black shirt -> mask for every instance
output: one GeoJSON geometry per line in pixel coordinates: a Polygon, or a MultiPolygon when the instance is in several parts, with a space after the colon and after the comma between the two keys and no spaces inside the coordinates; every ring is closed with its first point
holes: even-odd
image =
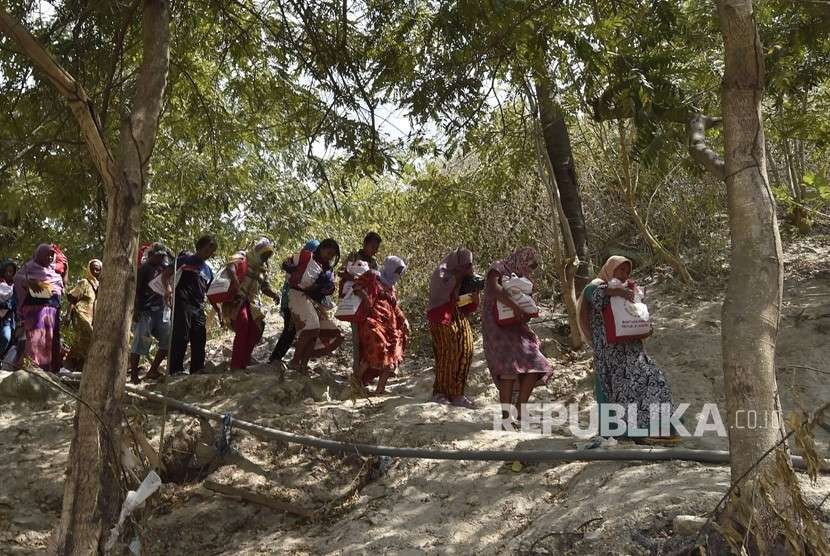
{"type": "Polygon", "coordinates": [[[140,313],[159,311],[163,310],[164,306],[164,301],[163,296],[157,293],[150,288],[149,283],[163,271],[164,266],[155,266],[148,262],[144,262],[139,269],[138,276],[136,298],[136,311],[140,313]]]}
{"type": "Polygon", "coordinates": [[[176,288],[176,304],[184,304],[190,307],[199,308],[203,306],[207,291],[213,279],[213,272],[206,262],[196,255],[189,255],[178,258],[177,262],[177,271],[181,271],[180,279],[176,288]]]}

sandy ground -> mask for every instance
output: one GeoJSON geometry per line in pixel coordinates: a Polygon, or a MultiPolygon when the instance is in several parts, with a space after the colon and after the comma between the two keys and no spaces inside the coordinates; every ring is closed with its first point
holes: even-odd
{"type": "MultiPolygon", "coordinates": [[[[232,446],[245,460],[165,484],[140,515],[136,529],[146,554],[264,554],[419,553],[669,554],[687,542],[671,530],[676,515],[707,515],[729,487],[728,467],[693,463],[586,462],[530,464],[518,469],[503,463],[362,458],[357,455],[340,456],[294,445],[264,442],[234,429],[232,446]],[[239,487],[317,514],[308,519],[209,491],[202,480],[239,487]]],[[[336,356],[323,361],[309,377],[288,373],[282,383],[274,367],[262,364],[235,376],[221,372],[228,355],[230,336],[211,340],[210,359],[216,364],[209,374],[176,379],[150,388],[199,406],[277,428],[331,438],[389,445],[451,449],[538,449],[573,448],[577,440],[564,429],[551,434],[492,431],[494,391],[478,344],[467,391],[479,407],[472,410],[428,404],[432,383],[431,358],[415,353],[391,381],[387,396],[340,401],[350,361],[348,344],[336,356]]],[[[26,402],[11,397],[3,374],[0,393],[0,554],[42,554],[59,517],[74,402],[31,385],[26,402]]],[[[784,312],[778,346],[778,377],[783,407],[813,409],[830,398],[830,283],[826,245],[813,243],[788,246],[784,312]]],[[[676,296],[659,284],[650,291],[657,329],[647,350],[666,371],[677,403],[690,402],[692,417],[706,403],[724,404],[720,365],[720,298],[716,295],[676,296]]],[[[557,369],[556,376],[535,394],[535,400],[591,403],[590,355],[571,355],[562,350],[561,315],[546,313],[534,326],[557,369]]],[[[158,406],[132,405],[130,413],[144,416],[143,430],[157,447],[163,412],[158,406]]],[[[830,475],[813,483],[799,473],[806,503],[816,508],[830,492],[830,475]]],[[[169,413],[165,436],[181,439],[199,427],[191,417],[169,413]]],[[[254,355],[265,361],[281,325],[279,316],[270,316],[265,343],[254,355]]],[[[683,441],[685,447],[726,449],[726,440],[713,435],[683,441]]],[[[818,448],[827,458],[830,436],[821,430],[817,435],[818,448]]],[[[830,523],[830,501],[819,511],[824,523],[830,523]]]]}

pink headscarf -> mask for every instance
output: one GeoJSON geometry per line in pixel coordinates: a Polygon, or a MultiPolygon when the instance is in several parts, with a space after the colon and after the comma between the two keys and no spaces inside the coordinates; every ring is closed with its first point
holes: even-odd
{"type": "Polygon", "coordinates": [[[530,267],[534,262],[538,262],[538,253],[533,247],[521,247],[515,251],[505,259],[494,262],[491,266],[491,270],[495,270],[503,275],[517,274],[521,276],[528,277],[532,271],[530,267]]]}
{"type": "Polygon", "coordinates": [[[471,251],[465,248],[457,248],[445,257],[433,273],[430,281],[428,311],[449,303],[456,285],[455,272],[467,266],[473,262],[473,256],[471,251]]]}
{"type": "Polygon", "coordinates": [[[18,307],[22,307],[28,293],[28,280],[35,280],[47,284],[51,289],[53,294],[62,295],[64,288],[62,277],[54,269],[54,263],[49,263],[49,255],[55,252],[53,248],[50,244],[41,244],[35,251],[33,257],[25,263],[15,277],[15,293],[17,297],[18,307]]]}

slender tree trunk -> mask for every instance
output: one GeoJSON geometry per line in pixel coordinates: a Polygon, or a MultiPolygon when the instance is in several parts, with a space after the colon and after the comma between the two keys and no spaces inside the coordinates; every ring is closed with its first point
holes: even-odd
{"type": "Polygon", "coordinates": [[[556,264],[560,272],[561,294],[565,306],[569,324],[570,332],[569,342],[572,349],[576,350],[581,348],[583,344],[578,325],[577,298],[575,287],[575,278],[577,267],[574,241],[563,209],[551,163],[543,141],[540,127],[537,122],[534,126],[534,142],[536,146],[539,175],[549,195],[554,214],[556,235],[553,239],[555,247],[556,264]]]}
{"type": "MultiPolygon", "coordinates": [[[[757,467],[752,468],[783,436],[783,424],[773,417],[779,415],[780,408],[775,373],[775,350],[780,315],[783,281],[782,253],[774,203],[767,177],[761,104],[764,88],[764,70],[763,53],[755,22],[751,0],[719,0],[718,10],[725,51],[725,69],[722,93],[726,179],[729,223],[731,236],[730,273],[722,314],[722,343],[725,391],[727,404],[732,480],[737,483],[746,474],[736,506],[755,507],[752,526],[759,549],[766,553],[773,552],[772,547],[781,544],[782,527],[765,498],[757,493],[761,474],[781,472],[774,457],[766,457],[757,467]],[[766,425],[756,428],[741,427],[740,416],[749,411],[765,417],[766,425]]],[[[776,512],[795,521],[793,498],[785,485],[788,481],[772,481],[770,494],[776,512]]],[[[739,509],[733,512],[742,527],[749,526],[739,509]]]]}
{"type": "Polygon", "coordinates": [[[131,113],[122,123],[117,160],[112,154],[91,101],[84,90],[21,25],[0,9],[0,30],[14,41],[66,100],[77,120],[107,193],[107,219],[102,274],[95,314],[95,326],[89,355],[82,378],[73,439],[70,451],[61,522],[56,547],[57,553],[84,555],[102,553],[110,529],[117,521],[126,489],[120,465],[122,402],[127,366],[127,352],[136,278],[134,263],[138,240],[144,191],[160,115],[169,66],[169,5],[167,0],[144,0],[142,29],[143,57],[137,80],[131,113]]]}
{"type": "MultiPolygon", "coordinates": [[[[784,138],[783,142],[788,184],[794,203],[790,211],[790,215],[793,223],[799,230],[803,234],[809,233],[810,227],[806,212],[804,209],[804,202],[803,167],[798,162],[796,158],[797,153],[794,153],[789,139],[784,138]]],[[[800,140],[794,140],[798,150],[800,140]]]]}
{"type": "Polygon", "coordinates": [[[575,276],[575,287],[579,292],[592,278],[587,246],[587,235],[581,197],[574,162],[569,132],[565,120],[565,114],[552,95],[552,89],[548,75],[540,71],[535,73],[534,84],[545,147],[552,166],[563,209],[574,243],[579,263],[575,276]]]}
{"type": "Polygon", "coordinates": [[[629,154],[629,143],[627,136],[624,120],[618,120],[620,145],[620,159],[622,163],[622,186],[627,204],[633,220],[640,233],[659,260],[673,268],[682,282],[687,285],[692,284],[692,279],[685,265],[679,257],[668,250],[649,229],[637,210],[636,201],[636,180],[632,179],[631,162],[629,154]]]}

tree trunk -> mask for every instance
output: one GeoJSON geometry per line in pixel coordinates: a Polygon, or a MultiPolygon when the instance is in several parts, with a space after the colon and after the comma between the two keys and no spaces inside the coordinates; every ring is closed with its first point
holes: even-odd
{"type": "MultiPolygon", "coordinates": [[[[809,233],[810,229],[810,224],[804,206],[803,166],[799,165],[796,160],[796,154],[793,153],[789,139],[784,138],[783,142],[788,184],[794,203],[790,210],[790,214],[793,223],[798,229],[800,233],[805,234],[809,233]]],[[[796,147],[798,149],[800,141],[795,139],[796,147]]]]}
{"type": "Polygon", "coordinates": [[[118,159],[113,158],[91,101],[84,90],[18,22],[0,9],[0,30],[12,39],[65,98],[77,120],[107,193],[107,220],[102,273],[94,318],[95,324],[90,351],[82,378],[73,439],[70,451],[61,522],[56,547],[59,554],[87,555],[103,552],[109,530],[116,524],[126,490],[120,464],[121,405],[126,377],[127,352],[136,278],[134,262],[137,248],[143,198],[150,157],[153,149],[169,67],[169,6],[167,0],[144,0],[142,29],[143,57],[137,80],[131,113],[121,127],[118,159]]]}
{"type": "Polygon", "coordinates": [[[565,216],[550,159],[546,150],[542,136],[541,129],[537,129],[538,121],[534,126],[533,134],[537,152],[538,169],[540,178],[548,191],[554,215],[554,229],[558,232],[553,239],[556,259],[555,264],[560,272],[561,294],[568,319],[570,331],[569,342],[572,349],[577,350],[581,348],[583,344],[578,325],[577,298],[575,287],[575,276],[577,268],[577,257],[573,238],[565,216]]]}
{"type": "Polygon", "coordinates": [[[575,287],[580,292],[592,278],[587,246],[587,233],[569,134],[562,109],[553,98],[550,80],[546,73],[540,71],[534,73],[534,84],[545,147],[552,166],[562,206],[574,243],[579,263],[575,277],[575,287]]]}
{"type": "MultiPolygon", "coordinates": [[[[746,474],[737,502],[732,505],[732,517],[738,519],[741,527],[748,527],[736,505],[754,506],[756,512],[752,519],[753,536],[762,552],[775,552],[771,547],[781,543],[782,526],[764,497],[757,492],[762,473],[780,473],[774,457],[761,458],[782,438],[783,426],[776,418],[780,409],[775,372],[775,349],[779,322],[783,282],[782,254],[775,207],[767,177],[761,104],[764,88],[764,66],[762,49],[754,18],[751,0],[719,0],[718,10],[725,51],[725,69],[722,94],[726,178],[729,224],[731,236],[730,273],[722,314],[722,343],[725,389],[728,417],[732,480],[737,483],[746,474]],[[757,412],[759,423],[764,415],[766,426],[752,429],[736,426],[747,411],[757,412]]],[[[772,481],[770,495],[776,511],[796,521],[792,495],[785,486],[789,481],[772,481]]]]}

